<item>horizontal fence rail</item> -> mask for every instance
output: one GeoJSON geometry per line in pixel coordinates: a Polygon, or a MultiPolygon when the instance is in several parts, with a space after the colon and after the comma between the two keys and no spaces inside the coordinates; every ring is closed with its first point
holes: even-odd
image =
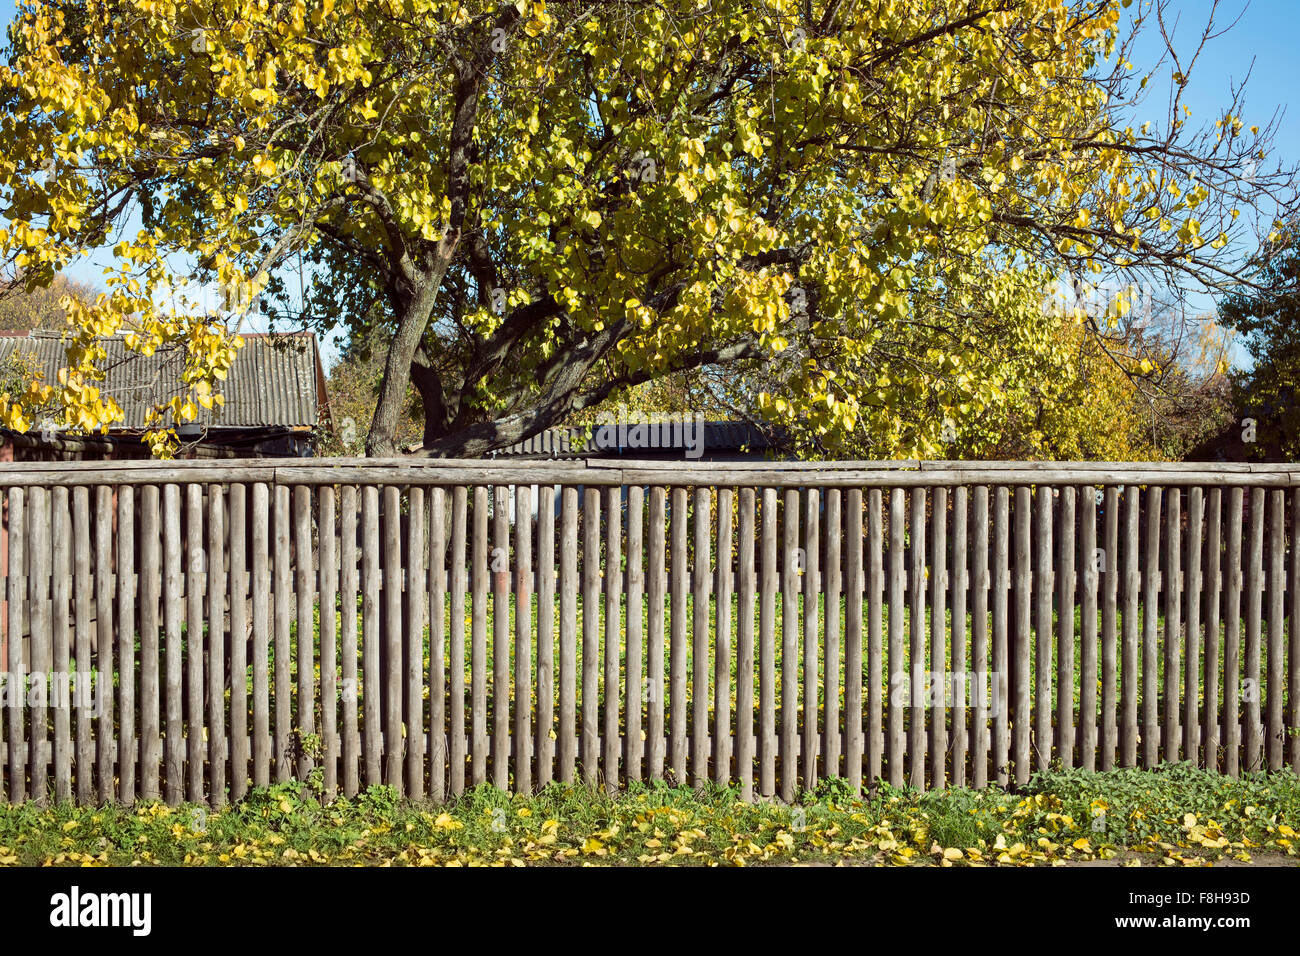
{"type": "Polygon", "coordinates": [[[312,781],[328,798],[385,783],[409,798],[442,800],[482,783],[528,792],[556,779],[615,789],[635,780],[736,786],[745,798],[795,795],[833,777],[859,791],[880,782],[921,787],[1012,785],[1051,765],[1097,769],[1184,760],[1230,773],[1300,767],[1300,469],[1289,465],[1024,462],[810,462],[452,461],[324,459],[306,461],[29,463],[0,465],[0,800],[228,802],[275,781],[312,781]]]}

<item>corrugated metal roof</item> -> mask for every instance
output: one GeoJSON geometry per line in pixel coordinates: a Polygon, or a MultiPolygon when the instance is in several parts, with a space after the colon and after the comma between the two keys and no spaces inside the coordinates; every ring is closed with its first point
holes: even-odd
{"type": "Polygon", "coordinates": [[[557,428],[547,430],[516,444],[492,453],[493,457],[522,457],[529,456],[552,457],[576,457],[583,454],[583,433],[582,429],[557,428]]]}
{"type": "MultiPolygon", "coordinates": [[[[245,344],[238,352],[226,380],[218,388],[224,398],[224,406],[209,411],[200,409],[199,423],[207,427],[315,427],[319,422],[324,397],[319,394],[318,355],[314,334],[245,335],[245,344]]],[[[179,380],[184,367],[184,354],[180,345],[160,350],[150,357],[127,349],[120,336],[103,340],[109,358],[102,364],[107,377],[101,388],[104,395],[115,399],[126,415],[116,428],[144,428],[147,409],[179,393],[179,380]]],[[[0,335],[0,362],[18,350],[33,354],[44,370],[46,384],[56,384],[58,371],[67,365],[63,341],[58,333],[36,331],[30,335],[0,335]]]]}

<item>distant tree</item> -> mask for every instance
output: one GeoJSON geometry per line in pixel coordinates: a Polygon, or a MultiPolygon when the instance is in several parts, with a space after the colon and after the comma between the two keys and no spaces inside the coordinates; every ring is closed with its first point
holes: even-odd
{"type": "Polygon", "coordinates": [[[60,330],[65,324],[66,311],[60,303],[64,295],[70,295],[87,308],[93,303],[95,291],[92,285],[68,278],[65,274],[58,274],[47,287],[37,284],[29,287],[23,274],[7,280],[0,279],[0,330],[9,331],[42,330],[60,330]]]}
{"type": "Polygon", "coordinates": [[[1188,323],[1192,335],[1178,343],[1158,342],[1148,344],[1147,351],[1151,358],[1150,370],[1135,379],[1143,443],[1151,448],[1155,457],[1170,460],[1204,460],[1215,455],[1208,452],[1208,444],[1236,420],[1236,392],[1228,372],[1230,349],[1233,333],[1206,316],[1198,316],[1188,323]]]}
{"type": "Polygon", "coordinates": [[[1257,289],[1244,289],[1224,297],[1219,304],[1219,322],[1241,333],[1243,344],[1252,359],[1252,366],[1233,377],[1242,419],[1254,419],[1254,426],[1241,429],[1245,458],[1295,460],[1300,457],[1300,277],[1300,223],[1293,223],[1276,243],[1264,247],[1257,258],[1261,272],[1257,289]]]}
{"type": "MultiPolygon", "coordinates": [[[[376,407],[387,356],[387,343],[380,335],[366,335],[363,331],[346,345],[328,372],[327,386],[333,430],[323,439],[321,451],[327,455],[364,456],[366,435],[376,407]]],[[[408,388],[407,403],[398,419],[397,436],[399,446],[404,448],[420,442],[424,417],[419,413],[418,396],[414,388],[408,388]]]]}
{"type": "Polygon", "coordinates": [[[1022,376],[1005,384],[1005,400],[983,417],[978,428],[969,437],[954,435],[952,457],[998,458],[1024,460],[1148,460],[1158,455],[1144,437],[1138,401],[1139,360],[1126,352],[1107,352],[1098,338],[1090,334],[1085,323],[1066,318],[1059,320],[1051,335],[1056,347],[1047,349],[1022,376]]]}
{"type": "MultiPolygon", "coordinates": [[[[93,286],[58,274],[48,286],[27,283],[27,276],[20,274],[6,280],[0,280],[0,331],[59,330],[64,327],[67,313],[60,303],[65,295],[87,307],[94,301],[93,286]]],[[[34,349],[18,344],[0,360],[0,407],[18,407],[20,411],[18,419],[12,423],[22,430],[37,425],[58,412],[51,384],[44,381],[44,370],[34,349]]]]}

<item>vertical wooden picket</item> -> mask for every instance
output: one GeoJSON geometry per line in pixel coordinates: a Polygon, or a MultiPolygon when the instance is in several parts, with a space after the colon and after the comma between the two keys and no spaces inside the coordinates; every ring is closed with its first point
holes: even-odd
{"type": "MultiPolygon", "coordinates": [[[[1209,490],[1206,517],[1205,631],[1204,648],[1204,700],[1200,720],[1200,734],[1203,745],[1203,757],[1201,765],[1209,769],[1219,769],[1219,751],[1222,740],[1220,728],[1221,676],[1220,672],[1222,567],[1222,488],[1214,487],[1209,490]]],[[[1300,556],[1300,547],[1293,552],[1300,556]]]]}
{"type": "Polygon", "coordinates": [[[1011,584],[1010,561],[1011,522],[1010,515],[1010,488],[1000,484],[994,491],[993,522],[992,620],[990,694],[990,710],[993,721],[991,762],[993,777],[1001,787],[1008,783],[1011,758],[1010,724],[1009,720],[1012,660],[1013,647],[1010,643],[1008,605],[1011,584]]]}
{"type": "Polygon", "coordinates": [[[650,489],[648,576],[648,684],[646,688],[648,752],[647,776],[651,780],[663,780],[665,755],[664,720],[664,646],[665,630],[664,605],[666,594],[665,550],[667,517],[666,508],[667,493],[665,488],[656,485],[650,489]]]}
{"type": "Polygon", "coordinates": [[[837,487],[826,490],[825,501],[826,538],[825,543],[826,565],[822,575],[824,600],[823,679],[824,690],[823,719],[825,750],[823,758],[825,776],[841,778],[840,759],[841,751],[840,718],[840,598],[843,587],[841,556],[841,491],[837,487]]]}
{"type": "Polygon", "coordinates": [[[909,786],[925,790],[926,743],[926,692],[925,671],[927,664],[925,641],[926,619],[925,584],[926,520],[926,490],[916,486],[910,491],[911,517],[909,552],[911,558],[909,588],[910,635],[909,660],[910,665],[909,704],[908,714],[910,722],[908,740],[909,786]]]}
{"type": "Polygon", "coordinates": [[[1288,703],[1287,728],[1289,764],[1293,772],[1300,774],[1300,490],[1293,490],[1291,494],[1291,542],[1288,557],[1288,589],[1289,599],[1287,699],[1288,703]]]}
{"type": "MultiPolygon", "coordinates": [[[[159,598],[161,587],[160,562],[159,489],[157,485],[145,485],[140,490],[140,570],[139,577],[140,687],[141,745],[138,793],[143,801],[157,800],[161,794],[159,775],[161,764],[161,730],[159,626],[159,598]]],[[[67,597],[56,595],[56,615],[61,607],[65,616],[67,597]]],[[[66,584],[66,569],[56,564],[58,574],[66,584]]]]}
{"type": "Polygon", "coordinates": [[[1146,534],[1143,543],[1145,562],[1143,578],[1142,699],[1142,722],[1143,766],[1149,769],[1157,764],[1159,759],[1158,684],[1158,597],[1161,583],[1159,550],[1162,489],[1152,485],[1143,495],[1146,513],[1146,534]]]}
{"type": "Polygon", "coordinates": [[[760,758],[759,793],[764,797],[773,797],[776,791],[777,736],[776,713],[776,655],[775,622],[777,575],[778,498],[776,488],[763,488],[762,492],[759,603],[759,736],[760,758]]]}
{"type": "Polygon", "coordinates": [[[1164,644],[1164,718],[1161,733],[1165,761],[1172,762],[1180,760],[1181,678],[1181,641],[1182,625],[1181,610],[1182,580],[1181,557],[1181,488],[1168,488],[1166,502],[1166,564],[1162,579],[1164,595],[1165,619],[1163,638],[1164,644]]]}
{"type": "Polygon", "coordinates": [[[188,611],[186,636],[187,692],[187,798],[192,804],[206,800],[204,790],[206,751],[205,679],[204,596],[207,560],[204,544],[204,486],[195,481],[186,486],[187,497],[186,528],[187,593],[188,611]]]}
{"type": "Polygon", "coordinates": [[[1031,603],[1034,569],[1031,565],[1031,489],[1024,485],[1016,487],[1014,519],[1015,617],[1010,640],[1011,689],[1013,722],[1012,726],[1011,763],[1017,785],[1027,784],[1031,771],[1031,699],[1033,692],[1031,665],[1031,614],[1033,609],[1031,603]]]}
{"type": "MultiPolygon", "coordinates": [[[[310,747],[303,745],[303,739],[315,736],[315,702],[316,698],[315,665],[319,660],[323,671],[324,663],[317,655],[317,629],[314,617],[316,584],[314,557],[317,550],[312,541],[313,488],[299,484],[292,489],[292,511],[293,561],[295,573],[296,613],[296,652],[294,656],[297,682],[297,695],[294,716],[299,737],[297,759],[297,780],[309,780],[315,761],[310,747]]],[[[214,609],[221,592],[214,587],[214,609]]]]}
{"type": "MultiPolygon", "coordinates": [[[[382,734],[380,748],[383,770],[383,781],[400,795],[404,795],[403,684],[403,571],[401,557],[402,522],[401,517],[401,487],[387,483],[382,489],[382,508],[380,516],[383,564],[379,574],[382,601],[378,683],[374,686],[382,687],[382,734]]],[[[509,780],[497,784],[502,789],[506,789],[509,780]]]]}
{"type": "MultiPolygon", "coordinates": [[[[39,807],[47,804],[49,715],[47,680],[52,667],[52,654],[49,589],[50,585],[51,555],[49,491],[40,485],[28,488],[28,588],[27,595],[30,627],[27,676],[30,683],[28,691],[29,784],[28,799],[39,807]]],[[[129,672],[123,676],[122,683],[129,684],[134,676],[129,672]]],[[[123,779],[133,779],[134,762],[129,776],[123,771],[123,779]]],[[[123,802],[129,802],[123,793],[123,802]]]]}
{"type": "Polygon", "coordinates": [[[1050,762],[1052,746],[1053,598],[1053,591],[1056,581],[1053,565],[1053,500],[1056,489],[1046,485],[1039,485],[1035,493],[1037,512],[1034,531],[1036,547],[1032,584],[1035,595],[1035,636],[1034,655],[1035,673],[1033,697],[1034,725],[1034,746],[1037,770],[1046,770],[1050,762]]]}
{"type": "Polygon", "coordinates": [[[905,553],[905,491],[901,488],[892,488],[890,498],[889,523],[888,669],[887,719],[888,723],[887,756],[888,783],[894,787],[903,787],[906,758],[906,745],[904,722],[903,688],[910,685],[910,676],[904,659],[905,553]]]}
{"type": "Polygon", "coordinates": [[[715,603],[713,764],[714,768],[713,781],[720,786],[727,786],[731,781],[731,752],[732,748],[730,708],[732,647],[731,641],[732,547],[732,508],[734,492],[729,488],[718,488],[717,492],[718,504],[717,525],[715,603]]]}
{"type": "MultiPolygon", "coordinates": [[[[91,621],[92,593],[89,543],[92,538],[88,487],[79,484],[72,489],[72,540],[77,543],[73,550],[72,582],[75,608],[74,649],[76,664],[78,705],[75,710],[76,718],[76,799],[79,804],[88,804],[94,797],[94,742],[89,704],[93,699],[93,688],[91,684],[91,621]]],[[[171,621],[176,620],[176,636],[179,641],[179,618],[174,612],[175,599],[167,599],[165,616],[167,621],[169,666],[171,657],[171,621]]],[[[168,560],[163,580],[164,587],[179,590],[178,583],[172,584],[173,564],[168,560]]],[[[172,693],[169,679],[167,692],[168,726],[172,723],[172,693]]],[[[175,525],[168,528],[164,524],[164,535],[179,535],[175,525]]],[[[0,795],[4,792],[3,774],[0,774],[0,795]]],[[[174,746],[169,735],[168,748],[174,746]]]]}
{"type": "MultiPolygon", "coordinates": [[[[23,662],[23,617],[26,558],[25,488],[16,485],[8,490],[8,542],[7,619],[8,659],[5,663],[8,682],[13,686],[24,687],[25,673],[23,662]]],[[[16,803],[26,800],[25,696],[21,691],[9,694],[7,723],[9,784],[7,800],[16,803]]],[[[107,603],[99,599],[99,594],[106,590],[107,541],[101,544],[105,525],[100,508],[97,508],[96,549],[96,588],[97,604],[107,603]]],[[[102,686],[112,672],[110,663],[106,667],[102,652],[104,623],[102,618],[97,643],[97,698],[102,701],[108,697],[102,686]]],[[[101,744],[99,748],[99,796],[106,803],[113,796],[111,765],[105,766],[106,748],[101,744]]],[[[111,714],[106,722],[100,713],[97,722],[97,738],[111,732],[111,714]]],[[[105,489],[99,488],[97,505],[102,502],[105,489]]]]}
{"type": "Polygon", "coordinates": [[[680,785],[686,784],[688,740],[687,710],[688,654],[686,605],[688,580],[687,555],[687,514],[688,504],[687,489],[675,486],[672,490],[670,559],[670,712],[670,764],[674,783],[680,785]]]}
{"type": "Polygon", "coordinates": [[[1283,724],[1283,670],[1285,578],[1284,558],[1286,529],[1284,517],[1285,490],[1271,489],[1268,495],[1269,505],[1267,517],[1269,554],[1267,580],[1269,597],[1265,684],[1265,723],[1264,728],[1266,765],[1268,770],[1277,771],[1283,766],[1285,735],[1283,724]]]}
{"type": "MultiPolygon", "coordinates": [[[[186,751],[184,735],[183,678],[183,599],[184,575],[181,536],[181,490],[178,484],[166,484],[163,490],[164,616],[166,666],[166,719],[165,768],[166,781],[164,797],[168,804],[176,805],[183,799],[186,751]]],[[[265,554],[264,523],[262,543],[265,554]]]]}
{"type": "Polygon", "coordinates": [[[1183,707],[1183,758],[1199,764],[1199,730],[1201,638],[1202,544],[1202,526],[1204,518],[1204,504],[1203,489],[1194,486],[1188,492],[1187,532],[1184,576],[1185,592],[1184,608],[1186,627],[1185,638],[1183,707]]]}
{"type": "Polygon", "coordinates": [[[1113,769],[1118,745],[1117,687],[1118,671],[1117,662],[1118,602],[1121,561],[1119,547],[1119,489],[1113,485],[1105,487],[1103,503],[1103,531],[1099,585],[1101,596],[1102,617],[1101,632],[1101,661],[1102,681],[1101,696],[1100,769],[1104,771],[1113,769]]]}
{"type": "MultiPolygon", "coordinates": [[[[846,494],[845,563],[845,631],[844,640],[845,700],[845,776],[854,794],[862,791],[864,759],[869,763],[868,749],[880,732],[879,712],[871,706],[879,703],[879,691],[872,697],[869,677],[865,696],[863,691],[864,635],[867,639],[866,660],[871,662],[873,651],[871,645],[871,610],[868,610],[868,636],[863,633],[863,608],[870,600],[863,564],[864,552],[863,498],[862,488],[850,488],[846,494]],[[866,729],[864,737],[864,701],[866,705],[866,729]]],[[[878,644],[880,631],[877,625],[874,635],[878,644]]],[[[878,498],[879,489],[871,489],[868,498],[873,491],[878,498]]],[[[868,781],[875,780],[868,768],[868,781]]],[[[867,555],[869,561],[872,553],[869,545],[867,555]]],[[[878,659],[878,647],[873,652],[878,659]]],[[[878,758],[879,750],[872,754],[878,758]]],[[[877,583],[873,577],[872,586],[877,583]]]]}
{"type": "MultiPolygon", "coordinates": [[[[356,485],[343,485],[340,491],[340,619],[341,642],[340,653],[341,682],[340,705],[342,713],[342,785],[344,796],[351,798],[359,792],[361,751],[358,709],[360,690],[358,670],[359,645],[358,636],[358,583],[357,552],[358,506],[356,485]]],[[[264,647],[260,660],[265,661],[264,647]]]]}
{"type": "Polygon", "coordinates": [[[510,536],[510,492],[507,486],[495,486],[492,495],[492,546],[489,570],[492,581],[492,679],[491,690],[492,734],[491,751],[493,784],[500,790],[508,789],[510,764],[510,695],[511,667],[510,646],[512,642],[510,623],[510,570],[512,566],[510,536]]]}
{"type": "Polygon", "coordinates": [[[465,789],[466,766],[469,744],[465,711],[466,694],[465,679],[466,630],[465,601],[468,586],[466,564],[468,524],[468,489],[461,484],[452,488],[452,536],[449,561],[449,621],[450,625],[449,650],[449,692],[450,696],[449,789],[452,796],[459,796],[465,789]]]}
{"type": "Polygon", "coordinates": [[[1075,585],[1076,488],[1070,484],[1059,489],[1060,503],[1059,513],[1060,521],[1059,549],[1055,571],[1058,615],[1057,625],[1056,688],[1071,688],[1071,693],[1057,693],[1055,736],[1056,756],[1062,767],[1068,769],[1074,765],[1074,737],[1075,727],[1073,706],[1075,635],[1074,629],[1075,585]]]}
{"type": "MultiPolygon", "coordinates": [[[[291,490],[289,486],[276,483],[273,487],[274,510],[272,522],[274,570],[274,673],[273,688],[274,731],[272,759],[277,783],[286,782],[292,778],[294,770],[291,748],[292,685],[291,678],[293,657],[291,641],[292,598],[291,503],[291,490]]],[[[367,541],[366,555],[375,561],[378,554],[378,541],[367,541]]],[[[366,668],[366,701],[373,699],[369,683],[374,672],[366,668]]],[[[377,507],[367,507],[367,521],[377,520],[377,507]]],[[[378,488],[366,487],[368,505],[372,494],[377,497],[378,488]]],[[[366,728],[368,748],[372,735],[373,727],[368,722],[366,728]]],[[[368,776],[367,784],[379,783],[377,776],[368,776]]],[[[367,618],[377,621],[377,616],[368,613],[367,618]]]]}
{"type": "Polygon", "coordinates": [[[972,710],[971,755],[971,786],[978,789],[987,787],[990,746],[990,683],[997,680],[996,674],[989,675],[990,664],[988,618],[990,584],[989,489],[983,484],[974,488],[971,498],[970,531],[971,558],[969,572],[971,599],[971,671],[976,682],[971,688],[972,710]]]}
{"type": "MultiPolygon", "coordinates": [[[[429,517],[428,587],[429,655],[428,683],[429,693],[429,722],[427,746],[429,765],[430,796],[436,803],[446,799],[448,758],[446,646],[447,642],[446,603],[448,585],[447,570],[447,497],[445,487],[435,487],[430,490],[429,517]]],[[[322,551],[322,587],[325,580],[325,555],[322,551]]],[[[325,636],[322,632],[322,656],[325,652],[325,636]]],[[[549,640],[549,627],[545,636],[549,640]]]]}
{"type": "Polygon", "coordinates": [[[782,529],[783,533],[781,607],[782,630],[780,664],[781,798],[788,803],[794,799],[799,757],[798,720],[799,694],[798,664],[800,657],[798,636],[797,589],[800,560],[799,517],[799,495],[797,489],[787,489],[784,497],[782,529]]]}
{"type": "MultiPolygon", "coordinates": [[[[426,552],[425,531],[426,508],[424,487],[412,485],[408,492],[408,528],[405,567],[406,589],[403,627],[405,640],[404,657],[403,723],[405,727],[406,755],[405,792],[410,799],[419,800],[425,796],[424,782],[426,733],[424,710],[425,673],[424,654],[429,595],[425,567],[426,552]]],[[[526,680],[521,686],[526,696],[528,684],[526,680]]]]}
{"type": "Polygon", "coordinates": [[[600,752],[600,719],[599,686],[601,668],[599,631],[601,582],[600,533],[600,490],[596,487],[584,487],[582,564],[583,586],[582,596],[581,699],[581,761],[582,781],[589,787],[594,787],[598,781],[600,752]]]}
{"type": "MultiPolygon", "coordinates": [[[[69,616],[71,577],[71,552],[73,545],[68,487],[55,487],[52,492],[51,529],[52,551],[52,665],[53,676],[49,691],[53,717],[53,766],[55,782],[54,796],[56,803],[64,803],[72,799],[72,764],[71,709],[75,701],[75,679],[71,675],[71,630],[69,616]]],[[[157,702],[156,642],[157,636],[155,619],[154,646],[154,689],[153,704],[157,702]]],[[[156,773],[149,799],[157,799],[156,773]]],[[[156,518],[156,487],[153,488],[156,518]]],[[[153,572],[156,581],[156,567],[153,572]]]]}
{"type": "MultiPolygon", "coordinates": [[[[381,736],[382,703],[381,644],[383,637],[380,627],[381,573],[382,553],[380,547],[380,489],[372,484],[362,487],[361,517],[362,533],[361,563],[362,567],[362,658],[359,687],[363,708],[363,743],[366,786],[384,784],[381,736]]],[[[280,662],[277,654],[277,723],[279,719],[279,702],[280,662]]],[[[277,506],[277,524],[280,517],[280,510],[277,506]]],[[[284,669],[286,686],[288,669],[284,669]]]]}
{"type": "Polygon", "coordinates": [[[577,633],[576,614],[578,583],[577,563],[578,549],[578,488],[565,486],[562,492],[562,502],[560,560],[560,597],[561,601],[558,754],[558,777],[561,782],[570,783],[574,778],[576,758],[576,652],[577,633]]]}
{"type": "MultiPolygon", "coordinates": [[[[615,486],[606,488],[605,527],[605,560],[602,581],[604,588],[604,613],[603,739],[602,769],[606,789],[612,792],[618,788],[620,760],[620,656],[622,641],[620,598],[623,590],[622,553],[622,488],[615,486]]],[[[629,698],[626,705],[630,708],[633,700],[629,698]]]]}
{"type": "Polygon", "coordinates": [[[1261,619],[1264,579],[1263,566],[1266,499],[1265,489],[1251,488],[1249,533],[1248,568],[1246,577],[1245,654],[1241,699],[1245,707],[1244,722],[1245,726],[1244,769],[1249,772],[1263,769],[1261,755],[1261,619]]]}
{"type": "Polygon", "coordinates": [[[1241,602],[1243,586],[1242,561],[1244,488],[1234,487],[1229,490],[1227,526],[1227,555],[1226,559],[1227,595],[1224,607],[1225,623],[1223,662],[1223,718],[1224,772],[1231,776],[1238,776],[1240,768],[1241,718],[1239,707],[1239,694],[1241,687],[1240,659],[1241,623],[1241,602]]]}
{"type": "MultiPolygon", "coordinates": [[[[270,782],[271,751],[270,702],[269,694],[271,641],[270,604],[271,578],[269,553],[270,539],[269,507],[270,489],[266,483],[258,482],[253,485],[251,506],[252,532],[251,572],[250,585],[253,621],[252,641],[253,699],[252,743],[253,783],[256,787],[268,786],[270,782]]],[[[353,495],[353,520],[355,525],[355,495],[353,495]]],[[[353,658],[354,684],[355,689],[355,654],[353,658]]]]}
{"type": "Polygon", "coordinates": [[[522,484],[516,486],[515,509],[515,578],[514,693],[513,697],[514,717],[513,750],[514,790],[528,795],[533,788],[531,734],[532,705],[531,696],[532,660],[531,656],[533,571],[531,526],[533,515],[530,485],[522,484]]]}
{"type": "Polygon", "coordinates": [[[814,790],[818,781],[818,747],[820,738],[818,724],[818,658],[819,630],[818,626],[820,586],[818,580],[820,575],[819,558],[820,495],[816,488],[806,488],[803,492],[804,509],[803,625],[804,638],[802,675],[800,681],[803,702],[802,776],[804,790],[814,790]]]}
{"type": "Polygon", "coordinates": [[[1119,752],[1120,767],[1137,767],[1139,676],[1145,681],[1145,676],[1139,674],[1139,602],[1142,583],[1142,574],[1139,562],[1141,495],[1137,485],[1129,485],[1124,489],[1125,507],[1124,558],[1123,565],[1124,597],[1121,664],[1121,690],[1122,710],[1119,752]]]}
{"type": "Polygon", "coordinates": [[[930,639],[929,678],[922,687],[926,695],[925,708],[930,723],[929,732],[930,783],[932,789],[943,789],[947,786],[946,767],[948,741],[945,717],[950,678],[947,662],[947,630],[946,607],[948,488],[939,486],[932,491],[931,533],[929,578],[930,588],[930,639]]]}
{"type": "Polygon", "coordinates": [[[664,730],[664,639],[665,631],[664,604],[666,596],[665,548],[666,534],[666,489],[657,486],[650,488],[648,573],[647,603],[648,607],[647,683],[644,693],[647,709],[647,776],[649,780],[662,780],[664,772],[665,747],[664,730]]]}
{"type": "Polygon", "coordinates": [[[963,486],[952,489],[952,548],[953,560],[950,580],[951,602],[951,660],[947,684],[951,695],[951,782],[954,787],[965,787],[967,780],[967,759],[970,748],[967,717],[968,711],[967,661],[968,649],[967,637],[968,559],[968,490],[963,486]]]}
{"type": "Polygon", "coordinates": [[[644,564],[644,488],[635,484],[627,489],[626,632],[626,660],[624,690],[626,721],[624,733],[627,749],[625,766],[627,779],[633,782],[641,782],[643,755],[645,748],[642,731],[642,715],[648,681],[643,675],[643,602],[645,583],[644,564]]]}
{"type": "Polygon", "coordinates": [[[754,667],[755,583],[755,490],[751,487],[743,487],[739,495],[737,609],[737,666],[736,689],[737,700],[736,761],[742,800],[753,800],[755,747],[754,730],[754,667]]]}
{"type": "Polygon", "coordinates": [[[227,798],[226,785],[228,758],[225,715],[225,666],[230,657],[225,635],[226,565],[225,512],[222,486],[214,482],[208,486],[208,546],[207,563],[208,629],[206,671],[207,681],[208,771],[209,803],[215,807],[224,806],[227,798]]]}
{"type": "MultiPolygon", "coordinates": [[[[338,789],[338,772],[341,749],[338,731],[338,586],[336,508],[335,487],[327,485],[320,488],[318,498],[319,603],[321,744],[323,762],[322,777],[323,797],[327,803],[336,797],[338,789]]],[[[242,563],[240,548],[235,546],[235,534],[242,522],[242,485],[232,487],[231,504],[232,538],[232,579],[236,573],[236,562],[242,563]]],[[[244,601],[242,585],[235,587],[232,581],[231,622],[232,646],[242,643],[242,627],[236,627],[236,605],[242,608],[244,601]]],[[[241,680],[237,680],[231,692],[238,691],[237,696],[232,696],[232,733],[237,742],[242,735],[236,724],[236,715],[243,709],[241,680]]],[[[245,753],[232,761],[236,775],[232,781],[232,797],[235,781],[244,775],[245,753]]]]}
{"type": "MultiPolygon", "coordinates": [[[[249,625],[247,619],[248,590],[246,560],[247,486],[242,483],[232,483],[229,495],[229,572],[228,585],[231,683],[230,690],[230,795],[233,802],[242,799],[247,793],[250,755],[247,686],[249,625]]],[[[335,697],[323,698],[323,704],[329,709],[335,697]]],[[[331,600],[328,607],[331,627],[333,623],[333,604],[331,600]]],[[[326,779],[330,779],[331,763],[327,763],[326,779]]],[[[323,623],[326,605],[322,603],[323,623]]]]}
{"type": "MultiPolygon", "coordinates": [[[[1088,771],[1095,771],[1098,740],[1097,719],[1097,688],[1098,684],[1097,641],[1098,587],[1102,564],[1106,559],[1105,551],[1097,555],[1097,490],[1091,486],[1080,488],[1078,504],[1080,560],[1082,564],[1080,576],[1080,674],[1079,678],[1080,704],[1079,766],[1088,771]]],[[[1058,686],[1058,696],[1063,696],[1058,686]]]]}
{"type": "MultiPolygon", "coordinates": [[[[113,685],[115,640],[112,595],[112,557],[114,488],[101,485],[96,488],[95,515],[95,572],[96,656],[97,681],[96,694],[96,738],[98,777],[98,799],[101,804],[116,800],[115,769],[117,754],[114,715],[113,685]]],[[[10,568],[12,585],[15,566],[13,544],[15,537],[22,538],[21,532],[15,532],[15,524],[22,529],[22,498],[15,502],[11,492],[10,537],[11,547],[10,568]]],[[[20,741],[22,723],[10,727],[11,745],[16,735],[20,741]]],[[[11,634],[20,632],[13,622],[15,602],[11,602],[11,634]]],[[[19,788],[10,791],[20,796],[23,777],[19,776],[19,788]]],[[[16,567],[23,567],[21,545],[16,567]]],[[[17,587],[11,593],[22,593],[17,587]]]]}
{"type": "Polygon", "coordinates": [[[691,692],[692,750],[691,756],[693,785],[698,788],[703,786],[709,778],[708,767],[710,748],[709,721],[709,631],[711,534],[710,492],[708,487],[700,486],[696,488],[694,506],[694,565],[692,575],[692,669],[691,692]]]}
{"type": "MultiPolygon", "coordinates": [[[[21,638],[17,636],[20,632],[12,626],[10,616],[14,611],[14,602],[11,598],[9,575],[10,541],[5,541],[3,550],[5,603],[4,608],[4,630],[0,638],[0,671],[4,676],[7,699],[11,696],[8,682],[13,679],[10,658],[10,640],[12,636],[21,656],[21,638]]],[[[0,700],[0,801],[9,802],[8,790],[9,756],[10,745],[5,723],[13,702],[9,700],[0,700]]],[[[4,505],[5,530],[11,534],[13,529],[9,523],[11,496],[6,494],[4,505]]]]}
{"type": "Polygon", "coordinates": [[[487,670],[486,605],[488,585],[488,488],[477,485],[474,489],[473,512],[473,525],[470,547],[472,553],[470,571],[472,592],[471,605],[471,701],[470,714],[472,740],[470,786],[478,786],[487,781],[488,740],[487,735],[487,670]]]}
{"type": "Polygon", "coordinates": [[[136,774],[138,755],[136,744],[136,687],[137,667],[135,643],[136,622],[135,609],[135,568],[134,487],[125,485],[116,488],[117,520],[115,532],[116,558],[115,574],[116,586],[116,607],[118,702],[118,763],[119,801],[127,806],[135,802],[136,795],[136,774]]]}

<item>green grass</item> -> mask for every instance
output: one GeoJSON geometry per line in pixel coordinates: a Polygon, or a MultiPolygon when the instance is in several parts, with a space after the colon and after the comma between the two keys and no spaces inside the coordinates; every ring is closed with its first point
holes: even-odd
{"type": "Polygon", "coordinates": [[[794,805],[740,802],[734,791],[712,788],[696,791],[636,785],[617,795],[554,783],[533,796],[512,796],[483,785],[440,807],[403,802],[389,788],[373,787],[354,798],[325,802],[296,782],[253,791],[242,803],[217,811],[191,805],[171,807],[158,803],[100,807],[0,805],[0,865],[608,865],[766,865],[805,862],[899,865],[1038,865],[1099,860],[1155,865],[1194,865],[1226,858],[1295,864],[1300,810],[1300,781],[1292,774],[1252,774],[1236,780],[1178,763],[1154,771],[1052,772],[1037,775],[1019,792],[948,790],[925,793],[887,788],[856,797],[842,780],[830,780],[794,805]]]}

